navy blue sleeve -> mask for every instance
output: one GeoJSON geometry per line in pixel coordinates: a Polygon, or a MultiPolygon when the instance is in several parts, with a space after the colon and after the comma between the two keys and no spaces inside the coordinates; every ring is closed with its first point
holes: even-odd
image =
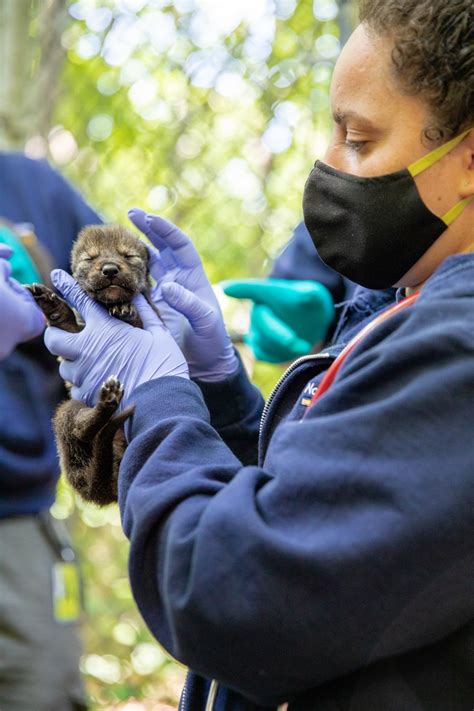
{"type": "Polygon", "coordinates": [[[31,223],[42,245],[50,252],[56,267],[69,269],[69,256],[73,242],[81,228],[89,224],[97,224],[103,221],[100,217],[68,182],[45,161],[33,160],[19,153],[0,153],[0,215],[15,223],[31,223]]]}
{"type": "Polygon", "coordinates": [[[48,247],[53,254],[57,264],[69,270],[69,256],[73,242],[82,228],[88,225],[102,223],[102,219],[93,208],[89,205],[69,182],[44,162],[40,165],[43,171],[45,184],[44,188],[43,201],[39,206],[41,210],[41,215],[34,224],[41,241],[48,247]],[[44,226],[44,219],[48,219],[48,225],[44,226]],[[66,262],[64,258],[64,252],[66,252],[66,262]]]}
{"type": "Polygon", "coordinates": [[[472,366],[472,300],[422,299],[413,307],[381,324],[348,358],[332,387],[301,421],[282,421],[271,439],[264,467],[242,466],[211,425],[209,414],[197,385],[181,378],[164,378],[141,386],[133,393],[136,409],[131,426],[131,439],[121,466],[119,497],[124,529],[131,542],[129,568],[134,597],[150,629],[171,654],[207,678],[213,677],[262,704],[282,703],[294,694],[349,673],[375,661],[435,642],[474,617],[474,504],[472,444],[474,373],[472,366]]]}
{"type": "Polygon", "coordinates": [[[210,414],[210,424],[215,429],[242,464],[251,464],[256,463],[258,456],[258,441],[260,422],[264,404],[263,398],[259,390],[249,381],[238,352],[236,352],[239,362],[239,368],[235,374],[221,381],[214,382],[195,380],[201,391],[205,402],[210,414]]]}
{"type": "Polygon", "coordinates": [[[75,188],[59,174],[54,171],[52,171],[58,203],[57,208],[66,219],[76,235],[78,231],[83,227],[92,224],[101,224],[102,220],[96,211],[89,205],[75,188]]]}
{"type": "MultiPolygon", "coordinates": [[[[42,337],[19,346],[0,366],[0,517],[35,513],[51,505],[54,499],[55,488],[59,473],[57,454],[51,423],[55,408],[65,396],[64,385],[58,373],[56,360],[45,348],[42,337]]],[[[54,266],[69,270],[69,257],[73,242],[81,228],[88,224],[101,222],[100,218],[63,177],[44,161],[32,160],[21,154],[0,152],[0,216],[16,223],[32,223],[41,245],[50,254],[54,266]]]]}

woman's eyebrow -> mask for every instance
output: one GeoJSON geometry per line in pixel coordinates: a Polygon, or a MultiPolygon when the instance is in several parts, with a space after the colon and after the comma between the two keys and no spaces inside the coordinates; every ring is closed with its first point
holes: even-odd
{"type": "Polygon", "coordinates": [[[376,128],[372,121],[371,121],[366,117],[354,111],[346,111],[336,110],[333,114],[333,119],[336,124],[341,125],[345,125],[350,120],[356,121],[359,124],[368,129],[375,130],[376,128]]]}

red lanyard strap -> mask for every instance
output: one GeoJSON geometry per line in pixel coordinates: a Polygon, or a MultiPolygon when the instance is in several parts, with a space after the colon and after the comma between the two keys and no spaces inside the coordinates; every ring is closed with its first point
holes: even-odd
{"type": "Polygon", "coordinates": [[[418,298],[422,292],[418,291],[385,311],[363,328],[346,346],[333,363],[325,374],[317,390],[313,396],[310,404],[307,410],[328,390],[334,381],[341,367],[348,356],[353,350],[363,339],[367,335],[375,329],[379,325],[396,313],[405,309],[413,304],[418,298]]]}

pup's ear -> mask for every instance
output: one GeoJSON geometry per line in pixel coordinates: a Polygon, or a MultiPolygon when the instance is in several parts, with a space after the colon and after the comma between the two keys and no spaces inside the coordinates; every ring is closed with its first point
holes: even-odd
{"type": "Polygon", "coordinates": [[[150,272],[150,254],[148,249],[146,247],[146,254],[145,258],[146,262],[146,283],[149,288],[150,288],[154,285],[153,284],[150,272]]]}
{"type": "Polygon", "coordinates": [[[149,268],[150,270],[150,254],[145,242],[141,241],[144,248],[145,255],[146,273],[147,279],[151,278],[150,277],[149,268]]]}

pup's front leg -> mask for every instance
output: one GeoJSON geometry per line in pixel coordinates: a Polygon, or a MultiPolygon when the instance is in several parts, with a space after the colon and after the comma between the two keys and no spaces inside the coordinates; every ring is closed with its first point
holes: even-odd
{"type": "Polygon", "coordinates": [[[48,287],[42,284],[35,283],[26,286],[32,295],[36,302],[43,312],[47,319],[48,325],[58,327],[71,333],[76,333],[82,330],[83,326],[78,324],[74,312],[64,300],[48,287]]]}

